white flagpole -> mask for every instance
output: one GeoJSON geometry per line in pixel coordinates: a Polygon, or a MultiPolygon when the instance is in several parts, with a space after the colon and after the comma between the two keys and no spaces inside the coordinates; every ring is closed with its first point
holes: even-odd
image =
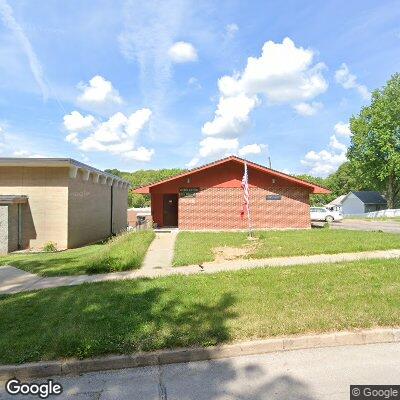
{"type": "Polygon", "coordinates": [[[248,200],[247,209],[248,221],[249,233],[250,237],[253,237],[252,228],[251,218],[250,207],[250,190],[248,174],[247,164],[246,163],[246,167],[248,186],[248,200]]]}
{"type": "Polygon", "coordinates": [[[244,163],[244,169],[245,167],[244,176],[244,188],[246,204],[247,212],[248,225],[249,235],[251,237],[253,236],[252,231],[251,217],[250,208],[250,191],[248,174],[248,170],[247,163],[244,163]]]}

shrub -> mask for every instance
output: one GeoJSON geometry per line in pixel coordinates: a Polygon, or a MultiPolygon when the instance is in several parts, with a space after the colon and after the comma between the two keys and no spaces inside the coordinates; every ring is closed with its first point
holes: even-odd
{"type": "Polygon", "coordinates": [[[97,254],[91,258],[86,269],[86,273],[104,273],[121,271],[140,268],[146,252],[155,235],[152,230],[145,231],[131,232],[122,234],[111,239],[105,244],[103,249],[97,254]]]}
{"type": "Polygon", "coordinates": [[[44,245],[42,250],[45,252],[56,252],[57,250],[57,244],[51,241],[49,241],[44,245]]]}

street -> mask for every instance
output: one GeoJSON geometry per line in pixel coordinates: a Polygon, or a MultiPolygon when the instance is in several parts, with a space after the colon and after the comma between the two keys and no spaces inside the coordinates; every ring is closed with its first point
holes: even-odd
{"type": "Polygon", "coordinates": [[[380,231],[390,233],[400,233],[400,223],[395,221],[381,221],[349,219],[344,219],[343,221],[331,224],[331,228],[334,229],[362,230],[365,231],[380,231]]]}
{"type": "MultiPolygon", "coordinates": [[[[400,384],[400,343],[395,343],[308,349],[223,359],[219,360],[187,363],[105,372],[92,373],[71,377],[54,377],[55,381],[61,383],[64,389],[63,395],[49,397],[59,399],[90,400],[94,399],[103,400],[231,400],[287,400],[291,399],[302,400],[329,400],[349,399],[349,385],[354,384],[400,384]]],[[[30,399],[39,397],[5,395],[3,383],[0,390],[0,399],[30,399]]],[[[36,379],[35,382],[44,382],[46,379],[36,379]]]]}

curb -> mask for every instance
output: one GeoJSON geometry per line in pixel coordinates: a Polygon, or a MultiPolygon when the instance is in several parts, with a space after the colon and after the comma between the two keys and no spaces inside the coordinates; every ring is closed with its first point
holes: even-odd
{"type": "Polygon", "coordinates": [[[0,382],[13,378],[25,379],[61,375],[75,375],[90,372],[150,366],[225,358],[248,355],[261,354],[300,349],[381,343],[400,342],[400,328],[384,328],[378,329],[347,331],[315,335],[293,336],[246,342],[203,348],[187,348],[172,350],[166,350],[128,355],[119,355],[88,359],[30,363],[18,365],[6,365],[0,366],[0,382]]]}

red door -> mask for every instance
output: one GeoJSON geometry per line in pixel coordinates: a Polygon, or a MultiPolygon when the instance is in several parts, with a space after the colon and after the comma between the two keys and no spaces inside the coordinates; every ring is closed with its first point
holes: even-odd
{"type": "Polygon", "coordinates": [[[177,227],[178,225],[178,194],[164,194],[163,197],[163,225],[167,227],[177,227]]]}

